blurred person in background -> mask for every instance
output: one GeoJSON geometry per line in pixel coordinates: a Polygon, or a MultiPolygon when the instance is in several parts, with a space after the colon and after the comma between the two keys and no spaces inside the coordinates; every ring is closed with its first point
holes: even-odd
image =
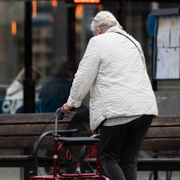
{"type": "MultiPolygon", "coordinates": [[[[0,108],[0,113],[6,114],[10,114],[23,113],[23,88],[23,81],[25,78],[25,70],[23,67],[20,72],[18,74],[14,80],[6,90],[6,92],[4,100],[0,101],[1,109],[0,108]]],[[[32,79],[35,80],[35,98],[38,99],[39,95],[39,93],[40,89],[38,85],[41,78],[41,72],[35,67],[33,67],[32,70],[32,79]]]]}
{"type": "MultiPolygon", "coordinates": [[[[23,81],[25,78],[25,68],[22,68],[20,72],[18,74],[15,79],[7,89],[6,92],[5,99],[23,99],[23,81]]],[[[39,81],[41,77],[42,76],[40,71],[35,67],[33,67],[32,70],[32,79],[35,80],[36,91],[35,94],[36,99],[37,99],[39,95],[39,91],[38,87],[39,81]]]]}
{"type": "Polygon", "coordinates": [[[67,100],[68,96],[69,96],[70,90],[74,76],[74,75],[76,71],[76,67],[74,63],[70,61],[64,61],[58,67],[56,75],[49,81],[45,83],[42,87],[39,95],[39,99],[42,99],[44,104],[43,107],[43,112],[55,112],[57,108],[61,107],[67,100]]]}

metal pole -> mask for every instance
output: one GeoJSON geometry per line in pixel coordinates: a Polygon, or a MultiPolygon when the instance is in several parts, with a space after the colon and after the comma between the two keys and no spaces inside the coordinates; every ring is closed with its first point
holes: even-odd
{"type": "Polygon", "coordinates": [[[117,1],[120,5],[120,9],[118,11],[118,20],[121,26],[125,29],[126,29],[125,22],[125,4],[124,0],[119,0],[117,1]]]}
{"type": "Polygon", "coordinates": [[[25,49],[24,60],[25,74],[25,78],[23,83],[24,87],[24,101],[23,112],[26,113],[34,113],[35,111],[35,83],[33,79],[32,78],[32,2],[30,1],[26,1],[25,4],[25,20],[24,39],[25,49]]]}
{"type": "MultiPolygon", "coordinates": [[[[23,82],[24,93],[23,102],[23,113],[34,113],[35,111],[35,83],[32,79],[32,6],[31,1],[25,1],[25,19],[24,38],[24,44],[25,50],[24,59],[25,77],[24,81],[23,82]]],[[[30,171],[29,167],[25,167],[24,170],[24,179],[29,179],[29,171],[30,171]]],[[[28,154],[31,153],[31,149],[27,148],[24,148],[24,154],[28,154]]]]}
{"type": "Polygon", "coordinates": [[[68,56],[68,60],[72,61],[73,62],[77,61],[75,59],[76,55],[75,48],[76,50],[75,46],[76,42],[75,44],[76,39],[75,34],[75,7],[68,7],[67,16],[68,30],[67,34],[68,33],[67,39],[68,41],[67,45],[68,45],[67,49],[68,53],[67,52],[68,56]]]}

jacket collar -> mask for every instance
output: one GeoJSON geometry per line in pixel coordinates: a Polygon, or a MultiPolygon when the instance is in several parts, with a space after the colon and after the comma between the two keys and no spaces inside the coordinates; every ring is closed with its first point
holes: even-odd
{"type": "Polygon", "coordinates": [[[110,28],[104,33],[116,32],[121,31],[122,31],[122,27],[120,26],[114,26],[110,28]]]}

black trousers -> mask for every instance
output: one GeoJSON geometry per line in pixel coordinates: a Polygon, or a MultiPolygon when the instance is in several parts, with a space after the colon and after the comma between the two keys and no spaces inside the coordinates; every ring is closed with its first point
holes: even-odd
{"type": "Polygon", "coordinates": [[[100,149],[100,163],[107,177],[111,180],[136,180],[137,178],[137,171],[138,153],[145,136],[152,121],[153,116],[151,115],[145,115],[128,123],[122,125],[112,126],[106,127],[108,126],[103,126],[101,127],[100,136],[100,141],[99,145],[100,149]]]}

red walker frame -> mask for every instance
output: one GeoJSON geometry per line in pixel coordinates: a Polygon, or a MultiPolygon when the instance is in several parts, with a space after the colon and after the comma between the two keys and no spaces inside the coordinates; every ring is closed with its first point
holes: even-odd
{"type": "MultiPolygon", "coordinates": [[[[97,143],[98,139],[97,138],[89,137],[62,137],[61,139],[61,131],[62,133],[66,133],[70,132],[71,133],[76,130],[64,130],[66,131],[61,130],[59,135],[59,131],[57,131],[57,123],[59,119],[62,119],[62,113],[60,109],[57,109],[56,112],[55,128],[54,141],[54,146],[53,165],[53,175],[49,175],[39,176],[30,175],[30,179],[28,180],[52,180],[69,179],[73,179],[77,180],[82,179],[99,179],[108,180],[108,178],[102,175],[102,169],[100,165],[99,164],[99,148],[97,143]],[[94,173],[84,173],[74,174],[76,173],[70,174],[61,174],[60,169],[61,171],[61,151],[63,147],[67,145],[67,144],[72,145],[76,145],[80,146],[91,145],[96,146],[97,150],[96,169],[94,173]],[[59,140],[62,143],[58,148],[58,144],[59,140]],[[60,115],[58,114],[59,112],[60,114],[60,115]],[[61,116],[60,118],[58,117],[61,116]]],[[[35,142],[37,143],[36,146],[40,146],[39,145],[40,142],[35,142]]],[[[52,134],[52,132],[48,133],[48,132],[45,134],[52,134]]],[[[37,150],[36,148],[36,152],[37,154],[37,150]]],[[[43,137],[44,138],[46,135],[43,137]]]]}

